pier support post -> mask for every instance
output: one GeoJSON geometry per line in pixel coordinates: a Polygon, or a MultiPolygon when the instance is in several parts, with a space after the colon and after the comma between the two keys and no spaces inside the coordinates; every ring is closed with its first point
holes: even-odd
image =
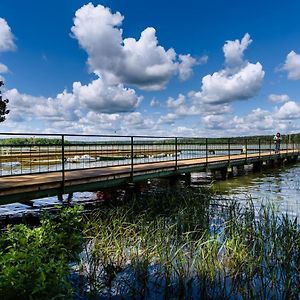
{"type": "Polygon", "coordinates": [[[226,179],[232,178],[234,175],[234,166],[233,168],[230,164],[227,168],[227,175],[226,179]]]}
{"type": "Polygon", "coordinates": [[[72,192],[68,194],[67,201],[69,203],[72,201],[73,197],[73,192],[72,192]]]}
{"type": "Polygon", "coordinates": [[[167,179],[169,179],[169,183],[170,187],[176,187],[178,185],[179,177],[176,175],[172,176],[171,176],[167,179]]]}
{"type": "Polygon", "coordinates": [[[136,183],[131,182],[127,184],[126,191],[126,195],[127,195],[125,199],[130,201],[131,200],[135,198],[139,198],[141,195],[141,189],[142,191],[141,185],[136,183]]]}
{"type": "Polygon", "coordinates": [[[190,186],[191,182],[191,173],[185,173],[184,176],[185,184],[186,186],[190,186]]]}
{"type": "Polygon", "coordinates": [[[239,165],[235,167],[235,171],[236,173],[235,175],[237,176],[246,174],[245,173],[245,169],[244,165],[239,165]]]}
{"type": "Polygon", "coordinates": [[[284,160],[285,159],[279,156],[278,157],[272,160],[272,167],[275,167],[283,165],[284,160]]]}
{"type": "Polygon", "coordinates": [[[253,171],[256,172],[261,172],[262,170],[262,161],[257,161],[259,162],[254,162],[253,165],[253,171]]]}
{"type": "Polygon", "coordinates": [[[222,180],[226,180],[228,177],[227,167],[223,167],[225,168],[222,168],[218,171],[220,171],[221,179],[222,180]]]}

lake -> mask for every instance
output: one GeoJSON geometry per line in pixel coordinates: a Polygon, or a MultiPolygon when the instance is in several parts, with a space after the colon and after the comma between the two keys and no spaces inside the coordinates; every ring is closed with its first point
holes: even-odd
{"type": "Polygon", "coordinates": [[[300,217],[300,199],[299,195],[300,187],[300,161],[299,163],[278,168],[264,170],[262,173],[249,173],[245,176],[241,176],[226,180],[227,181],[218,181],[214,183],[214,186],[218,192],[219,196],[225,199],[235,199],[243,202],[252,199],[255,207],[259,207],[262,201],[265,202],[272,202],[282,213],[286,213],[291,217],[300,217]]]}

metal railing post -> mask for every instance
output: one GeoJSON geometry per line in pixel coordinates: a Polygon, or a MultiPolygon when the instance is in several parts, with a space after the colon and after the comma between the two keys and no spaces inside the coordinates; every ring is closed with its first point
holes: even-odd
{"type": "Polygon", "coordinates": [[[205,147],[206,154],[205,152],[206,162],[206,168],[208,168],[208,138],[206,138],[205,141],[205,145],[206,149],[205,147]]]}
{"type": "Polygon", "coordinates": [[[231,153],[230,144],[230,138],[228,138],[228,160],[230,164],[230,158],[231,160],[230,153],[231,155],[230,151],[231,153]]]}
{"type": "Polygon", "coordinates": [[[133,136],[131,136],[131,176],[130,174],[131,178],[131,179],[133,183],[133,173],[134,169],[133,168],[134,160],[134,156],[133,141],[134,143],[133,138],[133,136]]]}
{"type": "Polygon", "coordinates": [[[247,164],[248,152],[248,142],[246,138],[245,141],[245,158],[247,164]]]}
{"type": "Polygon", "coordinates": [[[259,161],[261,158],[261,141],[260,137],[258,141],[259,147],[259,161]]]}
{"type": "Polygon", "coordinates": [[[178,139],[179,138],[175,137],[175,171],[177,171],[178,163],[178,139]]]}
{"type": "Polygon", "coordinates": [[[65,164],[64,166],[65,160],[65,144],[64,139],[65,141],[65,136],[63,135],[62,134],[61,139],[62,146],[61,151],[62,149],[61,153],[62,169],[62,193],[64,193],[65,183],[65,164]]]}
{"type": "Polygon", "coordinates": [[[295,147],[294,136],[293,139],[293,154],[295,151],[295,147]]]}
{"type": "Polygon", "coordinates": [[[270,157],[272,154],[272,139],[270,139],[270,157]]]}

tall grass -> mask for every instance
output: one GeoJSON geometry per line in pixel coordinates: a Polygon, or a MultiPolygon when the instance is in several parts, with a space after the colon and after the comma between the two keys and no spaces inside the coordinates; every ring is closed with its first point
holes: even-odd
{"type": "Polygon", "coordinates": [[[201,192],[186,189],[163,193],[145,195],[140,199],[135,199],[121,207],[113,207],[96,211],[88,218],[85,232],[86,250],[81,262],[79,272],[84,278],[84,294],[112,297],[116,295],[134,299],[154,298],[161,299],[218,299],[222,298],[293,299],[300,297],[300,231],[296,220],[291,220],[285,215],[278,215],[275,208],[269,205],[263,206],[256,212],[251,202],[241,206],[234,202],[226,203],[214,202],[209,192],[205,190],[201,192]]]}

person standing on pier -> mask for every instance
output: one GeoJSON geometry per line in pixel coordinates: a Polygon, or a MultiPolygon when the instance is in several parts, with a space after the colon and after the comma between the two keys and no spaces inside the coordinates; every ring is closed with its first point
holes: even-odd
{"type": "Polygon", "coordinates": [[[280,150],[281,136],[279,132],[277,132],[277,133],[274,137],[273,139],[275,144],[275,153],[279,153],[280,150]]]}

